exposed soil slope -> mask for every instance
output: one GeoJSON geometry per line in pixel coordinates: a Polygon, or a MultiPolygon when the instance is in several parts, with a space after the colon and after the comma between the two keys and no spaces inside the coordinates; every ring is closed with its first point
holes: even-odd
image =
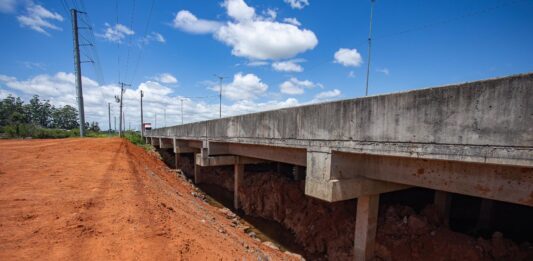
{"type": "Polygon", "coordinates": [[[139,259],[162,260],[254,260],[261,259],[288,260],[294,258],[254,240],[238,229],[234,228],[222,212],[193,196],[194,188],[188,183],[178,178],[160,161],[140,148],[120,139],[65,139],[61,140],[0,140],[0,260],[41,259],[57,259],[124,260],[139,259]]]}

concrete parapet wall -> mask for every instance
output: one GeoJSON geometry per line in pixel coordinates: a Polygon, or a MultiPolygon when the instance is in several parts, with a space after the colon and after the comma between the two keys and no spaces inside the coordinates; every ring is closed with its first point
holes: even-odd
{"type": "Polygon", "coordinates": [[[182,137],[235,138],[349,141],[475,145],[523,147],[533,147],[533,73],[502,78],[448,86],[318,104],[257,113],[163,128],[147,131],[147,135],[154,136],[182,137]]]}

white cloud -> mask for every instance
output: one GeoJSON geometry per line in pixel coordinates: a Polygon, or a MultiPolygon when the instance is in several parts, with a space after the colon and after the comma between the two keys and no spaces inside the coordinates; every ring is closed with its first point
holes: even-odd
{"type": "Polygon", "coordinates": [[[190,12],[186,10],[180,10],[177,14],[173,22],[173,27],[190,33],[200,34],[213,33],[217,31],[222,25],[221,23],[214,21],[199,19],[194,15],[190,12]]]}
{"type": "Polygon", "coordinates": [[[178,82],[177,80],[172,74],[168,73],[162,73],[154,77],[153,78],[153,79],[159,82],[169,84],[174,84],[178,82]]]}
{"type": "Polygon", "coordinates": [[[227,14],[231,17],[238,21],[243,22],[249,21],[253,19],[255,16],[255,9],[249,6],[242,0],[225,0],[222,6],[226,8],[227,10],[227,14]]]}
{"type": "Polygon", "coordinates": [[[28,27],[31,29],[49,36],[48,28],[49,29],[61,31],[62,29],[56,25],[51,22],[56,21],[63,22],[63,17],[59,13],[50,11],[43,7],[44,6],[34,4],[30,2],[26,7],[26,11],[24,15],[17,16],[17,20],[22,27],[28,27]]]}
{"type": "Polygon", "coordinates": [[[128,36],[136,34],[133,30],[122,24],[116,24],[113,26],[107,23],[105,23],[106,28],[104,34],[102,35],[97,35],[111,42],[114,42],[121,43],[123,39],[127,37],[128,36]]]}
{"type": "Polygon", "coordinates": [[[13,92],[7,91],[9,90],[4,90],[0,88],[0,99],[3,99],[10,95],[16,97],[18,96],[13,92]]]}
{"type": "MultiPolygon", "coordinates": [[[[222,91],[224,96],[232,100],[252,100],[265,93],[268,89],[268,85],[262,82],[260,78],[254,74],[246,74],[238,73],[235,74],[232,82],[228,84],[223,85],[222,91]]],[[[217,83],[210,88],[214,91],[219,92],[220,87],[217,83]]]]}
{"type": "Polygon", "coordinates": [[[356,67],[360,66],[362,62],[362,58],[359,52],[354,48],[355,49],[340,48],[334,55],[335,62],[343,65],[344,66],[349,66],[356,67]]]}
{"type": "Polygon", "coordinates": [[[285,18],[283,21],[287,23],[292,24],[296,26],[301,26],[301,23],[295,18],[285,18]]]}
{"type": "Polygon", "coordinates": [[[151,32],[151,33],[147,35],[143,38],[138,39],[139,43],[138,47],[142,47],[142,45],[147,45],[151,42],[165,43],[166,41],[166,40],[163,36],[163,35],[157,32],[151,32]]]}
{"type": "Polygon", "coordinates": [[[356,73],[354,71],[350,71],[348,74],[348,78],[356,78],[356,73]]]}
{"type": "Polygon", "coordinates": [[[315,99],[319,100],[320,99],[328,99],[336,97],[340,95],[341,95],[341,91],[337,89],[336,89],[329,91],[325,91],[320,93],[315,96],[315,99]]]}
{"type": "Polygon", "coordinates": [[[388,68],[379,68],[375,70],[378,72],[383,73],[383,74],[388,76],[390,72],[388,68]]]}
{"type": "Polygon", "coordinates": [[[147,36],[148,40],[151,40],[162,43],[165,43],[166,41],[162,34],[161,34],[157,32],[153,32],[147,36]]]}
{"type": "Polygon", "coordinates": [[[270,63],[263,61],[251,61],[249,62],[245,65],[253,67],[262,66],[268,65],[270,63]]]}
{"type": "Polygon", "coordinates": [[[224,24],[212,21],[199,19],[188,11],[184,10],[180,11],[174,21],[174,27],[192,33],[213,33],[216,39],[224,43],[232,48],[232,54],[239,57],[244,57],[253,60],[284,59],[290,58],[300,53],[313,49],[318,43],[317,37],[312,31],[305,29],[301,29],[293,24],[273,21],[272,17],[266,18],[256,14],[255,9],[249,6],[242,0],[227,0],[222,4],[227,10],[227,15],[233,19],[224,24]],[[180,20],[177,24],[176,20],[180,20]]]}
{"type": "Polygon", "coordinates": [[[290,5],[293,9],[303,9],[304,7],[309,5],[309,1],[307,0],[284,0],[285,2],[286,3],[290,5]]]}
{"type": "Polygon", "coordinates": [[[274,62],[272,65],[273,69],[277,71],[286,72],[303,72],[303,67],[293,60],[289,60],[289,61],[278,62],[274,62]]]}
{"type": "Polygon", "coordinates": [[[268,15],[269,16],[271,20],[275,20],[277,17],[277,12],[273,9],[268,8],[265,12],[267,16],[268,15]]]}
{"type": "Polygon", "coordinates": [[[0,0],[0,12],[3,13],[13,13],[16,9],[17,1],[15,0],[0,0]]]}
{"type": "Polygon", "coordinates": [[[266,60],[267,59],[279,59],[290,58],[298,54],[314,48],[318,42],[317,38],[313,32],[305,29],[302,30],[291,24],[268,21],[264,21],[256,20],[256,21],[245,23],[229,23],[221,28],[216,34],[217,39],[232,47],[232,54],[236,56],[252,59],[266,60]]]}
{"type": "Polygon", "coordinates": [[[310,89],[321,85],[319,84],[314,83],[308,80],[299,80],[295,77],[291,77],[290,79],[284,82],[279,86],[282,93],[293,95],[299,95],[304,93],[306,88],[310,89]]]}
{"type": "MultiPolygon", "coordinates": [[[[183,100],[184,123],[218,118],[218,99],[192,99],[176,95],[173,89],[155,81],[146,81],[133,88],[127,88],[124,94],[124,110],[126,117],[126,126],[131,125],[133,129],[138,129],[140,125],[140,106],[139,101],[140,89],[144,92],[143,104],[145,122],[151,122],[155,128],[155,117],[157,113],[157,127],[162,127],[164,123],[164,111],[166,112],[167,126],[181,124],[181,111],[180,100],[183,100]]],[[[0,97],[5,97],[10,94],[21,97],[27,101],[33,95],[39,95],[42,99],[46,99],[56,106],[70,105],[77,108],[75,85],[74,81],[75,77],[72,73],[59,72],[53,75],[42,74],[22,80],[15,77],[0,74],[0,97]]],[[[315,99],[301,104],[296,98],[288,98],[284,100],[270,100],[255,102],[253,98],[266,92],[268,87],[256,76],[252,74],[243,75],[239,73],[234,76],[233,82],[225,86],[224,95],[228,96],[237,93],[237,97],[233,103],[223,103],[222,108],[222,116],[230,116],[307,104],[323,100],[315,99]],[[252,99],[242,99],[241,93],[252,99]]],[[[107,110],[108,102],[111,103],[111,121],[113,126],[115,116],[118,127],[118,105],[114,100],[114,96],[120,93],[120,87],[114,84],[106,85],[100,85],[90,78],[84,77],[83,82],[84,101],[86,117],[86,121],[97,121],[104,130],[108,128],[108,114],[107,110]]],[[[339,96],[341,91],[334,90],[316,96],[321,99],[339,96]]]]}
{"type": "Polygon", "coordinates": [[[230,106],[223,106],[223,112],[224,116],[245,114],[246,113],[250,113],[260,111],[271,110],[283,108],[292,107],[300,105],[297,99],[293,98],[289,98],[283,101],[273,101],[261,102],[257,103],[250,101],[246,100],[238,101],[234,104],[230,106]]]}
{"type": "Polygon", "coordinates": [[[36,62],[28,61],[18,61],[18,63],[27,69],[34,70],[32,69],[45,70],[46,67],[45,64],[36,62]]]}

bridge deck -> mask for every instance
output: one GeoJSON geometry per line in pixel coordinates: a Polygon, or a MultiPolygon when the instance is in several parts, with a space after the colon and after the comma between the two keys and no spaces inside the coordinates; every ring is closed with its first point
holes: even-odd
{"type": "Polygon", "coordinates": [[[307,167],[306,194],[329,201],[335,201],[353,198],[369,193],[388,191],[405,187],[397,184],[424,187],[528,205],[533,205],[533,106],[533,73],[508,77],[441,87],[275,110],[145,131],[147,138],[162,138],[153,144],[166,144],[178,151],[189,151],[193,148],[206,157],[220,155],[234,155],[288,163],[307,167]]]}
{"type": "Polygon", "coordinates": [[[356,228],[354,243],[354,255],[360,257],[372,257],[379,202],[379,194],[414,186],[436,189],[435,204],[441,213],[448,213],[449,199],[446,192],[451,192],[525,205],[533,207],[533,73],[490,80],[405,92],[290,108],[231,117],[145,131],[147,142],[162,148],[174,148],[177,163],[181,153],[194,153],[195,165],[195,182],[201,182],[201,176],[198,169],[204,166],[235,165],[234,204],[239,207],[237,195],[245,164],[261,161],[282,162],[306,167],[305,195],[331,202],[357,198],[356,228]]]}

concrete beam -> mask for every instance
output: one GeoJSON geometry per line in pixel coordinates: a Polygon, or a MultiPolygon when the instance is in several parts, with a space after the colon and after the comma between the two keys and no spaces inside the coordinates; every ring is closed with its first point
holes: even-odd
{"type": "Polygon", "coordinates": [[[205,157],[200,153],[195,155],[195,164],[199,165],[203,167],[214,166],[226,166],[233,165],[238,163],[243,164],[255,164],[264,163],[264,160],[255,159],[246,157],[232,156],[227,155],[221,156],[209,156],[205,157]]]}
{"type": "Polygon", "coordinates": [[[374,256],[375,240],[377,228],[377,222],[379,206],[379,195],[360,196],[357,200],[356,219],[354,243],[354,260],[373,260],[374,256]]]}
{"type": "Polygon", "coordinates": [[[363,177],[374,180],[392,182],[450,192],[503,201],[530,206],[533,206],[533,194],[531,189],[533,185],[533,168],[502,165],[419,159],[404,157],[397,157],[344,153],[332,153],[336,163],[348,163],[352,166],[350,172],[343,172],[341,168],[333,168],[330,179],[342,179],[352,177],[363,177]]]}
{"type": "Polygon", "coordinates": [[[154,147],[159,147],[160,143],[160,139],[157,137],[151,137],[151,145],[156,146],[154,147]]]}
{"type": "Polygon", "coordinates": [[[200,153],[195,155],[195,164],[203,167],[214,166],[225,166],[234,165],[236,161],[235,158],[237,156],[229,156],[203,157],[200,153]]]}
{"type": "Polygon", "coordinates": [[[161,149],[166,149],[175,147],[173,145],[173,139],[167,138],[159,138],[159,145],[161,149]]]}
{"type": "Polygon", "coordinates": [[[272,161],[282,162],[302,166],[306,166],[306,150],[301,148],[284,147],[274,146],[269,146],[250,144],[228,143],[212,142],[208,142],[208,156],[223,155],[234,155],[247,157],[272,161]]]}
{"type": "Polygon", "coordinates": [[[194,146],[198,143],[185,140],[181,140],[174,138],[173,139],[172,138],[173,142],[174,153],[195,153],[200,152],[200,148],[194,146]]]}
{"type": "Polygon", "coordinates": [[[351,175],[358,166],[352,161],[339,158],[327,148],[313,148],[308,150],[307,157],[307,168],[305,192],[306,195],[321,199],[329,202],[333,202],[356,198],[363,196],[384,193],[409,188],[406,185],[369,179],[363,176],[351,175]]]}

